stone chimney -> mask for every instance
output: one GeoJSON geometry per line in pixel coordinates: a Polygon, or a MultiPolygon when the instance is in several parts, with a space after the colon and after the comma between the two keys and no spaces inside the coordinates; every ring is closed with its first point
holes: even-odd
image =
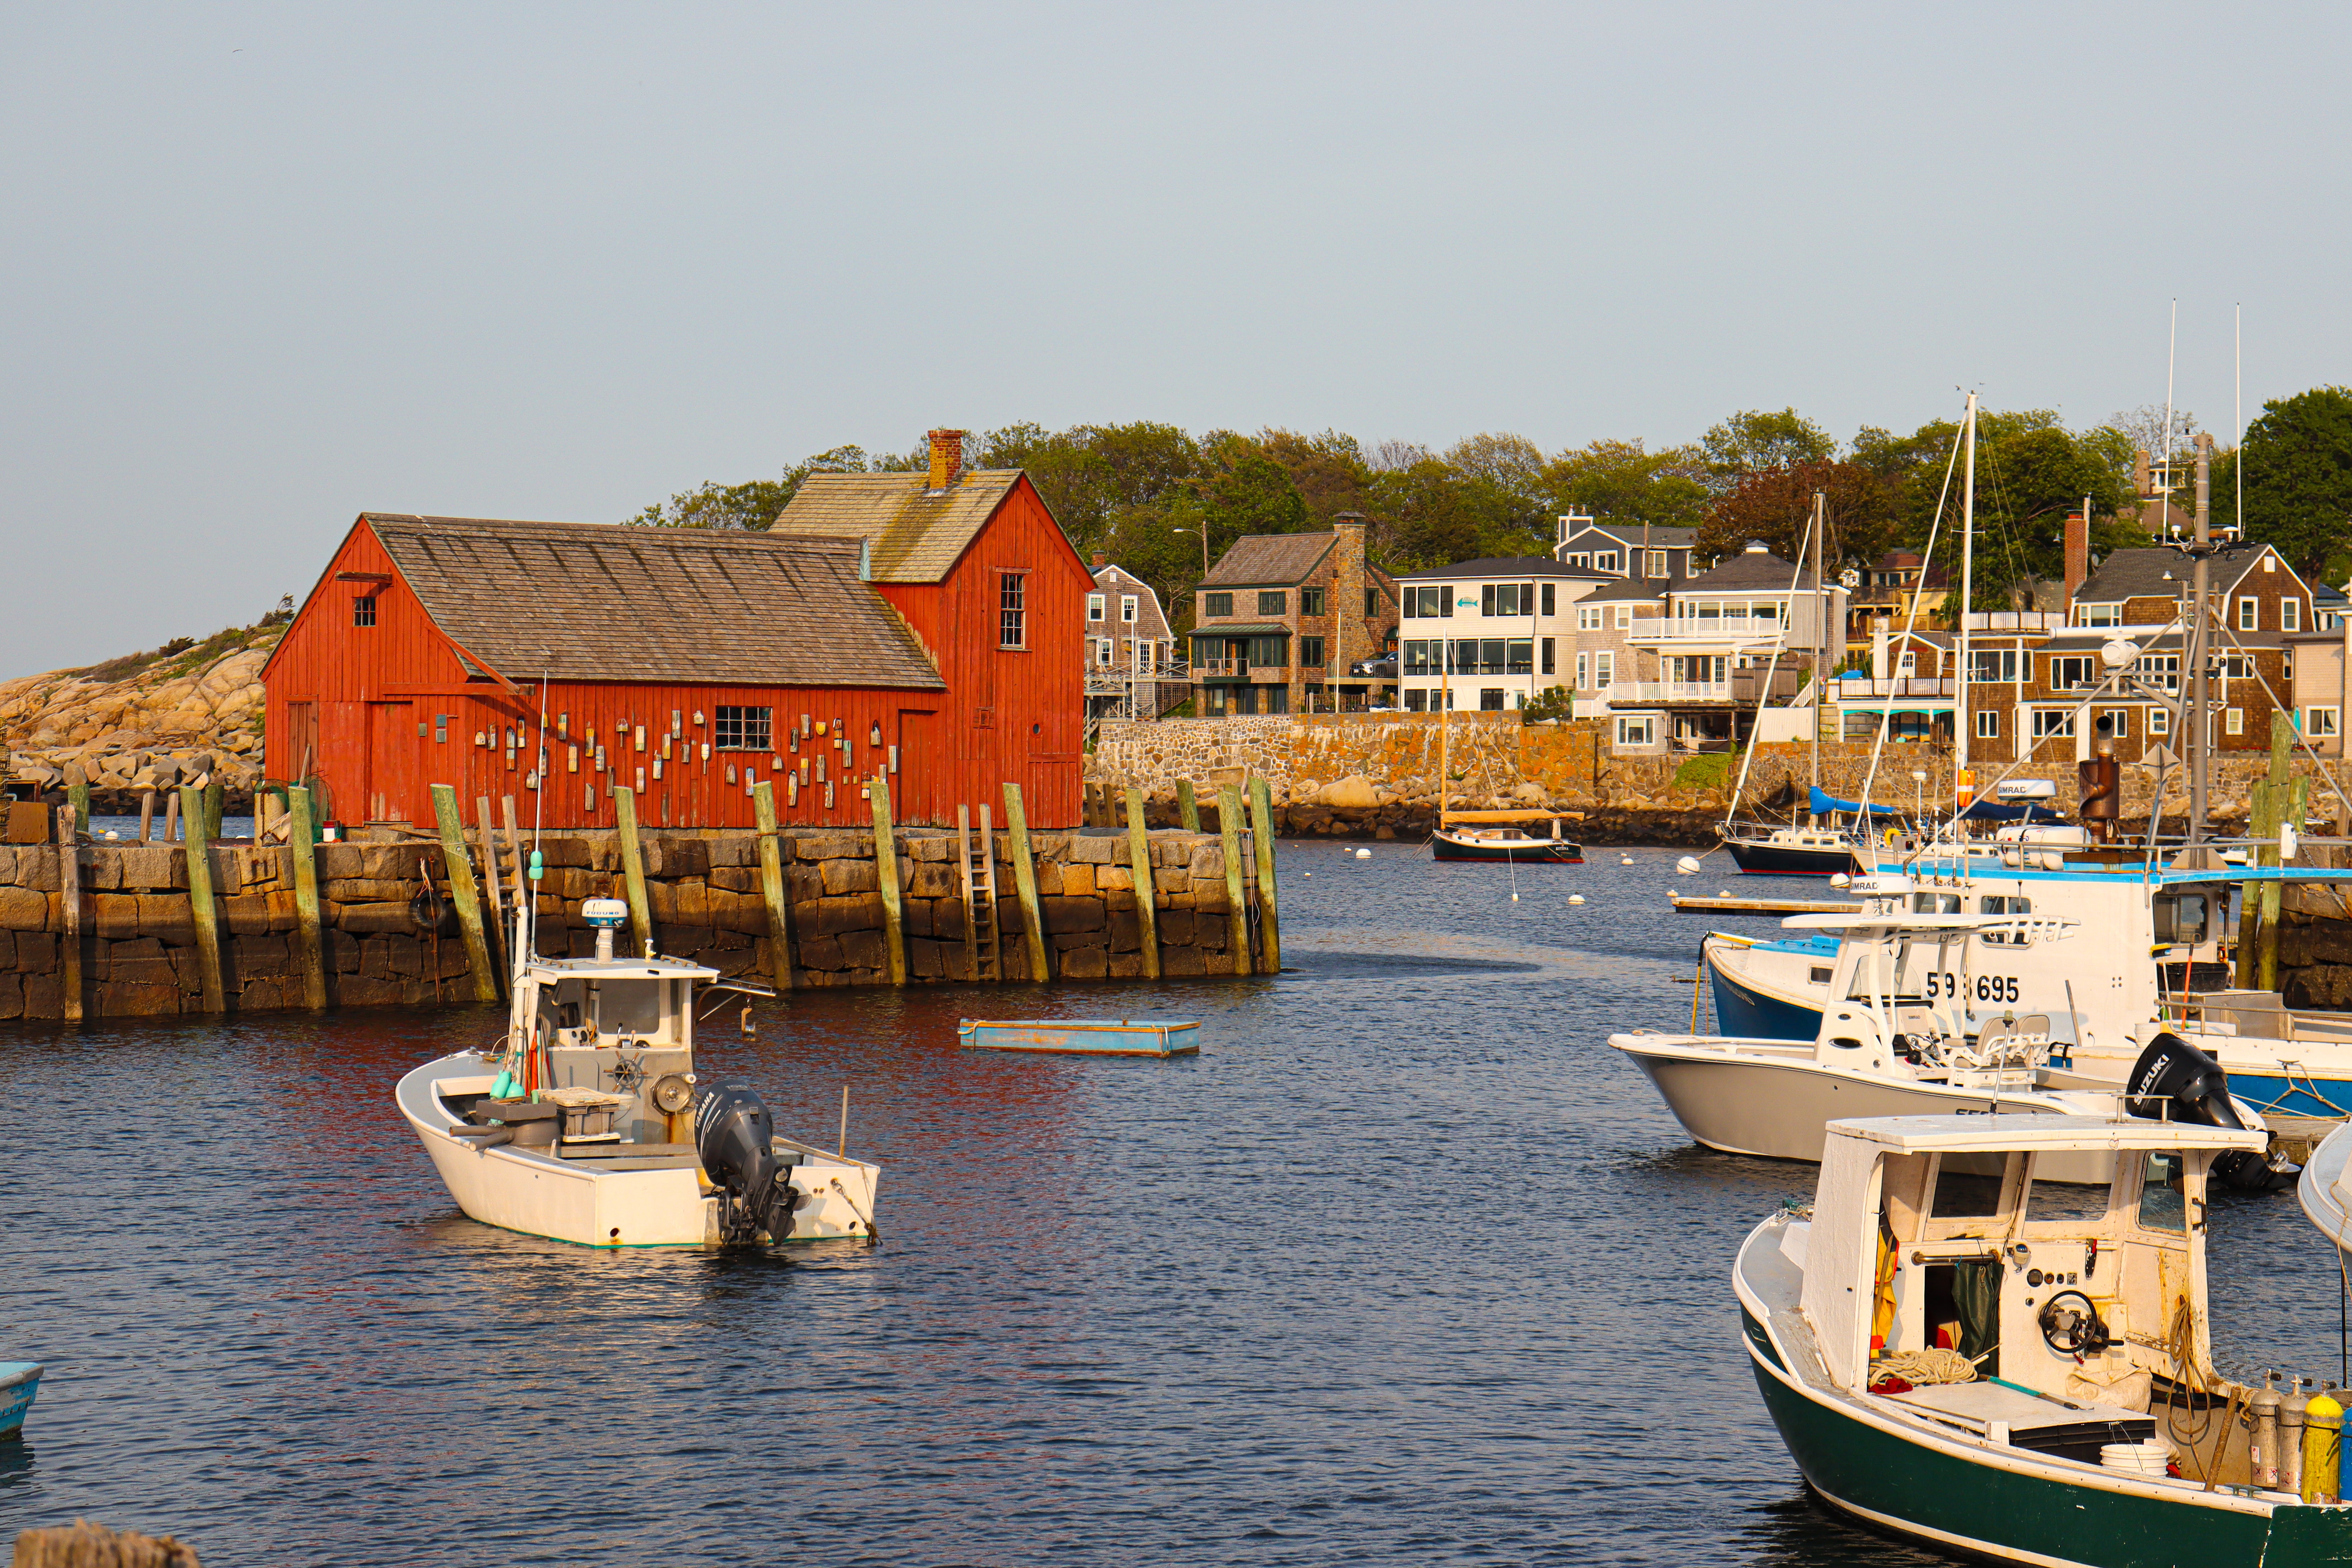
{"type": "Polygon", "coordinates": [[[1365,552],[1368,521],[1362,513],[1345,512],[1335,515],[1329,612],[1333,628],[1328,655],[1343,677],[1349,663],[1374,657],[1381,650],[1373,646],[1370,629],[1364,616],[1364,595],[1367,581],[1365,552]]]}
{"type": "Polygon", "coordinates": [[[2072,511],[2065,518],[2063,531],[2063,605],[2070,621],[2075,595],[2089,574],[2088,518],[2083,511],[2072,511]]]}
{"type": "Polygon", "coordinates": [[[2152,465],[2148,448],[2137,448],[2134,455],[2132,481],[2135,495],[2142,499],[2149,499],[2153,494],[2152,465]]]}
{"type": "Polygon", "coordinates": [[[928,489],[934,491],[944,490],[956,482],[963,468],[962,447],[967,432],[960,429],[934,429],[928,432],[930,452],[928,489]]]}

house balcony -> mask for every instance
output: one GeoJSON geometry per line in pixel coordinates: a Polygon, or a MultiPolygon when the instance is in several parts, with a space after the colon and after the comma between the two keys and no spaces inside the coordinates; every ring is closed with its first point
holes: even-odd
{"type": "Polygon", "coordinates": [[[1832,696],[1839,699],[1950,698],[1954,696],[1956,683],[1953,678],[1920,677],[1902,677],[1880,679],[1846,678],[1831,681],[1828,686],[1832,696]]]}
{"type": "Polygon", "coordinates": [[[1637,622],[1625,637],[1630,644],[1688,647],[1710,644],[1747,651],[1768,650],[1780,644],[1788,629],[1780,619],[1763,617],[1686,617],[1676,616],[1637,622]]]}
{"type": "Polygon", "coordinates": [[[1291,679],[1291,668],[1287,665],[1255,664],[1245,658],[1203,658],[1192,661],[1192,679],[1212,682],[1244,682],[1279,684],[1286,683],[1291,679]]]}

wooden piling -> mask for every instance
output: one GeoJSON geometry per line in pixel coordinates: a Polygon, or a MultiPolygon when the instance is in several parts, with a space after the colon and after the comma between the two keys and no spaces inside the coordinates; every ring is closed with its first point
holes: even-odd
{"type": "Polygon", "coordinates": [[[478,796],[478,837],[483,886],[488,908],[490,948],[504,994],[504,978],[512,974],[511,954],[508,952],[508,941],[502,895],[502,879],[490,804],[487,795],[478,796]]]}
{"type": "MultiPolygon", "coordinates": [[[[2273,879],[2261,885],[2262,917],[2258,939],[2256,989],[2275,992],[2279,983],[2280,927],[2282,922],[2283,883],[2273,879]]],[[[2279,790],[2274,786],[2272,793],[2274,834],[2283,826],[2293,826],[2300,834],[2307,804],[2308,780],[2297,776],[2287,784],[2283,812],[2278,802],[2279,790]]],[[[2266,864],[2282,864],[2277,849],[2266,850],[2263,858],[2266,864]]]]}
{"type": "Polygon", "coordinates": [[[520,829],[515,797],[509,794],[501,796],[501,814],[507,847],[513,864],[513,895],[518,910],[527,911],[526,926],[535,927],[537,910],[530,901],[532,894],[526,874],[525,853],[520,829]]]}
{"type": "Polygon", "coordinates": [[[1007,815],[1008,851],[1014,873],[1017,896],[1023,913],[1030,979],[1037,982],[1051,978],[1037,881],[1021,789],[1017,784],[1009,782],[1003,785],[1007,815]]]}
{"type": "Polygon", "coordinates": [[[1141,790],[1130,785],[1126,794],[1129,843],[1134,902],[1138,920],[1139,946],[1147,979],[1161,978],[1161,963],[1156,917],[1157,893],[1141,790]]]}
{"type": "Polygon", "coordinates": [[[1268,782],[1261,777],[1252,777],[1248,784],[1258,898],[1263,969],[1269,973],[1279,973],[1282,968],[1279,944],[1274,820],[1268,782]]]}
{"type": "Polygon", "coordinates": [[[1229,785],[1220,789],[1218,802],[1220,826],[1229,910],[1229,948],[1234,975],[1247,975],[1253,973],[1250,935],[1241,858],[1240,828],[1244,815],[1239,790],[1229,785]]]}
{"type": "Polygon", "coordinates": [[[142,794],[139,841],[142,844],[152,842],[156,792],[148,789],[142,794]]]}
{"type": "Polygon", "coordinates": [[[1176,796],[1181,825],[1185,832],[1196,834],[1202,830],[1193,784],[1188,776],[1176,780],[1176,796]]]}
{"type": "Polygon", "coordinates": [[[76,805],[70,803],[58,809],[57,851],[58,856],[63,969],[63,1018],[68,1022],[79,1022],[84,1016],[84,973],[82,948],[83,928],[79,831],[84,821],[76,805]]]}
{"type": "Polygon", "coordinates": [[[315,852],[312,795],[308,787],[299,785],[289,788],[289,848],[292,860],[297,921],[297,940],[306,1007],[318,1012],[327,1006],[320,900],[315,852]]]}
{"type": "Polygon", "coordinates": [[[908,977],[902,895],[898,876],[893,818],[887,774],[877,773],[870,781],[869,791],[874,826],[876,867],[884,913],[884,931],[889,983],[895,986],[905,986],[908,977]]]}
{"type": "Polygon", "coordinates": [[[782,842],[780,836],[772,780],[763,780],[754,785],[753,792],[762,896],[770,934],[771,974],[775,988],[781,992],[793,988],[790,904],[783,868],[782,842]]]}
{"type": "Polygon", "coordinates": [[[197,941],[203,1011],[209,1013],[225,1012],[224,984],[217,910],[209,852],[210,839],[202,832],[208,816],[203,793],[191,784],[180,787],[182,813],[188,833],[185,849],[186,872],[193,924],[197,941]]]}
{"type": "MultiPolygon", "coordinates": [[[[68,804],[72,808],[76,832],[88,833],[90,817],[89,788],[86,773],[79,763],[68,764],[65,791],[68,804]]],[[[60,844],[76,841],[61,837],[60,844]]]]}
{"type": "Polygon", "coordinates": [[[221,837],[223,833],[225,805],[225,782],[219,777],[216,766],[203,792],[205,829],[203,836],[207,843],[221,837]]]}
{"type": "Polygon", "coordinates": [[[450,899],[457,913],[473,981],[475,1000],[493,1003],[499,999],[498,979],[483,928],[481,895],[475,879],[454,786],[436,783],[429,790],[443,853],[450,899]]]}
{"type": "Polygon", "coordinates": [[[652,952],[653,931],[644,872],[634,788],[615,784],[610,792],[614,805],[625,891],[637,952],[652,952]]]}
{"type": "Polygon", "coordinates": [[[164,833],[164,841],[168,843],[177,840],[181,834],[181,791],[176,788],[167,792],[164,833]]]}

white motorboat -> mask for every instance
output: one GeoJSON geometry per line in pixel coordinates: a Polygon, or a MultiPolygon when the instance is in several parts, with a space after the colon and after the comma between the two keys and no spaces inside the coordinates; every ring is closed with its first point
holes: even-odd
{"type": "Polygon", "coordinates": [[[2262,1135],[2249,1131],[2124,1119],[1972,1117],[1840,1121],[1831,1127],[1814,1205],[1768,1217],[1742,1245],[1731,1275],[1746,1350],[1762,1400],[1810,1489],[1832,1506],[1874,1526],[1973,1556],[2051,1566],[2303,1568],[2352,1556],[2352,1510],[2337,1505],[2341,1397],[2235,1382],[2216,1368],[2208,1288],[2206,1176],[2221,1160],[2256,1158],[2262,1135]],[[2051,1164],[2096,1157],[2116,1172],[2106,1194],[2044,1193],[2051,1164]]]}
{"type": "Polygon", "coordinates": [[[527,958],[517,963],[508,1031],[491,1051],[467,1050],[424,1063],[400,1079],[396,1100],[460,1209],[471,1218],[510,1230],[589,1247],[750,1244],[873,1236],[878,1166],[775,1134],[768,1107],[745,1085],[701,1082],[694,1063],[694,994],[698,984],[761,991],[679,958],[613,956],[612,928],[627,918],[625,904],[590,900],[584,911],[598,930],[598,955],[584,959],[527,958]]]}
{"type": "MultiPolygon", "coordinates": [[[[1904,1115],[2118,1115],[2136,1100],[2139,1109],[2219,1125],[2261,1126],[2255,1109],[2233,1099],[2210,1060],[2153,1024],[2131,1072],[2096,1078],[2053,1063],[2049,1016],[2012,1012],[1978,1018],[1947,992],[1930,1000],[1904,986],[1911,949],[1988,937],[2052,943],[2070,934],[2073,923],[2032,914],[1917,914],[1885,898],[1856,912],[1790,916],[1784,927],[1843,933],[1827,988],[1831,997],[1813,1041],[1633,1031],[1610,1037],[1652,1081],[1678,1121],[1700,1143],[1724,1152],[1818,1162],[1827,1122],[1843,1117],[1904,1115]]],[[[2113,1173],[2095,1162],[2051,1167],[2050,1178],[2104,1184],[2113,1173]]],[[[2231,1173],[2252,1186],[2277,1184],[2283,1178],[2269,1169],[2239,1171],[2231,1173]]]]}

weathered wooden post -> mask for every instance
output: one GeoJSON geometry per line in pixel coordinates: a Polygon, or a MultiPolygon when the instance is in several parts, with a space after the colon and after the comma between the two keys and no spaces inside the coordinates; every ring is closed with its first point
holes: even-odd
{"type": "Polygon", "coordinates": [[[1030,978],[1034,982],[1051,979],[1041,903],[1021,788],[1017,784],[1009,782],[1003,785],[1007,815],[1008,851],[1014,873],[1016,890],[1024,923],[1024,941],[1029,961],[1030,978]]]}
{"type": "Polygon", "coordinates": [[[487,795],[478,796],[478,818],[483,887],[488,905],[490,950],[502,982],[512,973],[512,962],[508,944],[501,886],[502,879],[489,799],[487,795]]]}
{"type": "Polygon", "coordinates": [[[618,837],[626,895],[637,952],[652,952],[653,931],[644,873],[633,787],[615,785],[610,790],[615,808],[618,837]]]}
{"type": "Polygon", "coordinates": [[[1202,831],[1199,812],[1192,781],[1188,777],[1180,777],[1176,782],[1176,795],[1181,825],[1186,832],[1197,834],[1202,831]]]}
{"type": "Polygon", "coordinates": [[[205,828],[203,837],[208,842],[220,838],[223,831],[225,805],[225,782],[220,778],[216,763],[203,792],[205,828]]]}
{"type": "Polygon", "coordinates": [[[289,850],[292,859],[297,918],[297,938],[304,990],[304,1005],[316,1012],[327,1006],[320,900],[315,853],[312,795],[309,788],[298,785],[289,788],[289,850]]]}
{"type": "Polygon", "coordinates": [[[1268,973],[1279,973],[1282,969],[1278,929],[1274,820],[1268,782],[1261,777],[1254,777],[1248,782],[1260,919],[1263,967],[1268,973]]]}
{"type": "Polygon", "coordinates": [[[483,929],[481,897],[471,865],[454,786],[436,783],[430,786],[430,795],[437,826],[451,900],[458,916],[477,1001],[494,1002],[499,997],[498,981],[483,929]]]}
{"type": "Polygon", "coordinates": [[[1128,828],[1133,895],[1139,927],[1139,938],[1146,978],[1161,978],[1161,963],[1156,917],[1156,883],[1140,788],[1131,786],[1127,790],[1128,828]]]}
{"type": "MultiPolygon", "coordinates": [[[[78,762],[68,762],[64,769],[67,800],[74,814],[73,820],[79,832],[87,832],[90,819],[89,789],[86,769],[78,762]]],[[[61,844],[74,841],[68,838],[60,838],[61,844]]]]}
{"type": "Polygon", "coordinates": [[[876,868],[884,912],[886,950],[889,982],[893,986],[904,986],[907,981],[902,892],[899,883],[890,799],[887,775],[877,772],[868,783],[875,837],[876,868]]]}
{"type": "Polygon", "coordinates": [[[58,858],[63,958],[63,1018],[68,1022],[79,1022],[84,1016],[84,972],[82,961],[82,937],[79,827],[83,820],[76,805],[70,803],[58,809],[57,851],[58,858]]]}
{"type": "Polygon", "coordinates": [[[175,788],[167,793],[164,834],[164,843],[173,842],[179,837],[182,830],[181,816],[181,792],[175,788]]]}
{"type": "Polygon", "coordinates": [[[222,959],[208,837],[204,834],[207,810],[201,792],[190,784],[180,787],[183,819],[188,826],[185,862],[193,927],[197,940],[203,1010],[210,1014],[225,1011],[222,959]]]}
{"type": "MultiPolygon", "coordinates": [[[[2258,961],[2255,988],[2273,992],[2277,989],[2284,882],[2271,879],[2262,884],[2262,921],[2258,939],[2258,961]]],[[[2286,785],[2284,812],[2279,809],[2278,797],[2282,792],[2274,785],[2270,792],[2273,797],[2273,834],[2285,826],[2292,826],[2300,834],[2307,804],[2308,780],[2297,776],[2286,785]]],[[[2263,853],[2263,860],[2267,866],[2283,864],[2276,847],[2263,853]]]]}
{"type": "Polygon", "coordinates": [[[763,780],[754,785],[753,793],[762,895],[770,934],[771,973],[775,988],[782,991],[793,987],[790,906],[783,867],[783,847],[780,837],[772,780],[763,780]]]}
{"type": "Polygon", "coordinates": [[[142,844],[152,842],[156,792],[151,789],[142,793],[139,840],[142,844]]]}
{"type": "Polygon", "coordinates": [[[524,927],[535,931],[537,910],[530,900],[533,891],[527,878],[523,843],[520,831],[516,802],[512,795],[501,795],[501,813],[508,851],[512,858],[513,873],[512,889],[517,909],[525,913],[524,927]]]}
{"type": "Polygon", "coordinates": [[[1220,827],[1229,909],[1229,944],[1234,975],[1246,975],[1253,973],[1250,936],[1241,859],[1240,826],[1244,815],[1239,789],[1225,785],[1219,792],[1220,827]]]}

